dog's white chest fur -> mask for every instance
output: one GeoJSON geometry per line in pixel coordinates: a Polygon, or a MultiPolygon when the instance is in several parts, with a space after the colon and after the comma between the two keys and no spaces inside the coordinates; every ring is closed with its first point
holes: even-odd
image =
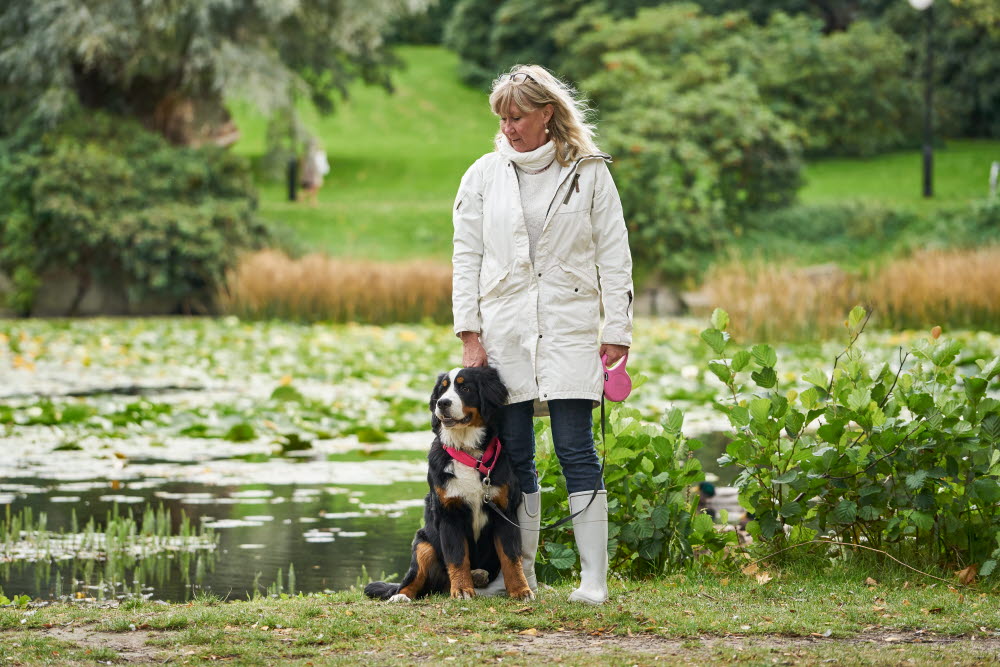
{"type": "Polygon", "coordinates": [[[445,469],[456,476],[445,484],[446,497],[458,497],[470,506],[472,513],[472,525],[474,538],[478,540],[481,530],[486,525],[488,508],[484,503],[487,487],[483,485],[479,472],[471,467],[451,461],[449,465],[452,470],[445,469]]]}

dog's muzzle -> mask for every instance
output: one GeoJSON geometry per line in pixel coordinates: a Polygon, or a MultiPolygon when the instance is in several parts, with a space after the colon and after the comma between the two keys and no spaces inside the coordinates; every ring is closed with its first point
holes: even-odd
{"type": "Polygon", "coordinates": [[[460,419],[457,419],[449,415],[442,414],[439,410],[435,410],[435,414],[441,422],[444,427],[449,428],[467,424],[472,421],[473,415],[469,414],[460,419]]]}

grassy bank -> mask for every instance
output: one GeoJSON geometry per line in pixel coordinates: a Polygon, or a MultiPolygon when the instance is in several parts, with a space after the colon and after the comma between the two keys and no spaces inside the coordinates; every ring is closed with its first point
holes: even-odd
{"type": "Polygon", "coordinates": [[[658,580],[614,582],[609,603],[598,608],[566,602],[569,586],[543,589],[538,600],[527,604],[501,598],[462,600],[434,597],[411,604],[374,603],[355,592],[286,599],[263,598],[225,602],[206,597],[184,606],[132,601],[113,608],[63,604],[19,609],[0,609],[0,661],[18,665],[103,661],[199,663],[222,659],[240,663],[354,664],[359,662],[383,664],[504,662],[518,664],[652,664],[656,662],[736,662],[756,664],[895,664],[945,659],[952,664],[984,664],[1000,657],[1000,610],[997,596],[934,582],[901,570],[887,571],[875,564],[827,569],[819,562],[793,570],[763,569],[756,575],[674,576],[658,580]]]}
{"type": "Polygon", "coordinates": [[[816,160],[807,164],[803,174],[805,183],[799,194],[800,201],[807,204],[829,204],[852,200],[907,207],[917,212],[930,211],[942,206],[957,205],[988,196],[988,178],[991,161],[1000,161],[1000,140],[949,140],[934,150],[934,198],[928,200],[922,197],[922,153],[918,150],[900,151],[863,159],[853,158],[816,160]]]}
{"type": "MultiPolygon", "coordinates": [[[[308,130],[320,139],[329,156],[331,170],[320,193],[318,207],[288,202],[284,183],[260,183],[261,211],[265,218],[288,225],[300,236],[306,249],[370,259],[391,260],[419,257],[449,259],[451,247],[451,207],[462,173],[481,155],[492,150],[492,138],[498,124],[488,107],[486,93],[464,86],[455,74],[458,62],[456,55],[437,47],[400,47],[398,53],[407,66],[393,75],[394,94],[377,87],[354,86],[332,116],[322,117],[304,105],[302,111],[308,130]]],[[[234,104],[234,115],[244,137],[235,145],[236,152],[254,159],[266,152],[266,122],[247,104],[234,104]]]]}

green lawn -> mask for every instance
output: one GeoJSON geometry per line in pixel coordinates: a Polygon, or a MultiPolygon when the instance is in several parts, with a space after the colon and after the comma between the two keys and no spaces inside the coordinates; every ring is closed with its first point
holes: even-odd
{"type": "Polygon", "coordinates": [[[865,159],[835,159],[819,160],[808,164],[804,172],[805,185],[800,192],[800,199],[807,204],[839,202],[852,199],[906,205],[920,210],[946,205],[952,205],[988,196],[988,176],[991,162],[1000,160],[1000,140],[952,140],[934,150],[934,198],[926,201],[922,195],[922,155],[919,150],[890,153],[865,159]]]}
{"type": "MultiPolygon", "coordinates": [[[[486,93],[461,85],[456,74],[457,56],[440,48],[410,46],[397,50],[407,68],[393,74],[394,94],[388,94],[384,89],[359,85],[352,88],[350,98],[339,105],[333,116],[321,117],[310,108],[302,111],[308,128],[319,137],[327,150],[332,170],[325,181],[317,208],[288,202],[284,183],[261,183],[261,207],[264,217],[290,225],[299,235],[307,248],[338,254],[390,260],[418,257],[449,258],[451,246],[451,207],[462,174],[474,160],[491,149],[497,121],[489,110],[486,93]]],[[[235,151],[253,158],[265,152],[265,122],[249,105],[236,104],[233,112],[244,136],[235,151]]]]}
{"type": "Polygon", "coordinates": [[[995,664],[1000,648],[997,597],[977,588],[962,589],[875,563],[831,566],[818,562],[811,568],[783,569],[762,565],[758,574],[681,574],[648,580],[611,580],[609,603],[598,607],[566,602],[571,586],[542,587],[536,601],[527,603],[501,598],[455,600],[439,595],[409,604],[371,602],[356,591],[301,597],[222,601],[206,595],[186,605],[130,600],[116,606],[60,603],[31,609],[0,608],[0,658],[5,664],[32,665],[107,662],[198,664],[215,661],[237,664],[355,665],[482,664],[648,665],[665,664],[823,665],[995,664]]]}
{"type": "MultiPolygon", "coordinates": [[[[305,249],[390,261],[421,257],[448,260],[451,247],[451,205],[463,171],[479,156],[491,150],[497,122],[488,107],[486,93],[461,84],[457,75],[458,56],[439,47],[407,46],[397,50],[407,67],[393,74],[394,94],[377,87],[352,86],[349,99],[339,104],[333,116],[321,117],[307,104],[301,109],[308,128],[323,141],[333,168],[323,187],[318,208],[288,202],[284,182],[260,183],[261,211],[267,219],[285,224],[296,233],[305,249]]],[[[955,140],[935,150],[936,197],[929,202],[921,197],[921,156],[919,151],[896,152],[867,159],[825,159],[807,164],[800,199],[805,203],[828,203],[854,199],[908,205],[922,211],[986,196],[989,162],[1000,159],[1000,141],[955,140]]],[[[265,153],[266,125],[262,116],[246,103],[233,103],[234,116],[245,136],[235,147],[236,152],[255,159],[265,153]]]]}

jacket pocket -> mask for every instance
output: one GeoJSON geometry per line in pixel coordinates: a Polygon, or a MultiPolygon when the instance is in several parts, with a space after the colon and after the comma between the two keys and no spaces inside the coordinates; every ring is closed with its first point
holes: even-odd
{"type": "Polygon", "coordinates": [[[492,267],[492,271],[481,273],[479,284],[479,298],[487,297],[510,272],[510,264],[506,266],[500,267],[492,267]]]}
{"type": "Polygon", "coordinates": [[[584,268],[574,266],[568,262],[560,260],[559,265],[565,272],[572,275],[577,280],[581,282],[582,286],[593,292],[598,292],[598,283],[596,273],[596,268],[589,271],[584,268]]]}

